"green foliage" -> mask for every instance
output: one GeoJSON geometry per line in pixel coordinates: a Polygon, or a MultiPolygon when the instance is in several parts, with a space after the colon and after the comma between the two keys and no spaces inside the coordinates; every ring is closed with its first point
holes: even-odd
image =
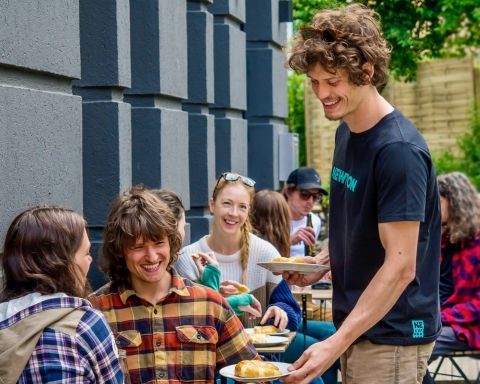
{"type": "Polygon", "coordinates": [[[294,73],[290,73],[288,77],[288,100],[289,116],[286,120],[286,123],[289,127],[289,132],[296,133],[299,135],[299,166],[306,166],[306,155],[305,132],[304,100],[304,85],[305,75],[298,75],[294,73]]]}
{"type": "MultiPolygon", "coordinates": [[[[477,52],[480,45],[480,0],[360,0],[356,2],[367,5],[380,14],[384,34],[392,47],[391,66],[391,74],[397,79],[403,79],[407,81],[415,80],[418,63],[426,59],[450,57],[460,57],[477,52]]],[[[310,23],[314,14],[318,10],[351,3],[351,0],[293,0],[294,30],[298,31],[300,26],[310,23]]]]}
{"type": "Polygon", "coordinates": [[[471,131],[460,137],[457,141],[457,145],[459,149],[459,155],[455,157],[452,153],[445,151],[441,152],[438,156],[433,156],[434,163],[436,168],[437,174],[441,174],[456,171],[462,172],[466,174],[479,192],[480,190],[480,110],[478,105],[476,102],[471,112],[471,131]]]}
{"type": "MultiPolygon", "coordinates": [[[[480,0],[357,0],[378,12],[381,17],[383,31],[392,48],[390,72],[397,80],[411,81],[415,80],[418,65],[421,61],[436,58],[459,57],[478,52],[480,45],[480,0]]],[[[304,165],[306,161],[303,98],[303,78],[295,75],[290,75],[288,83],[289,89],[289,117],[287,121],[291,132],[297,132],[300,136],[300,164],[304,165]]],[[[319,10],[346,5],[353,0],[293,0],[294,33],[298,33],[299,27],[310,23],[315,13],[319,10]]],[[[458,169],[457,160],[446,154],[437,159],[439,169],[458,169]]],[[[480,158],[477,148],[469,147],[466,139],[458,145],[463,145],[463,151],[473,158],[480,158]]],[[[473,164],[468,168],[472,178],[474,168],[473,164]]]]}

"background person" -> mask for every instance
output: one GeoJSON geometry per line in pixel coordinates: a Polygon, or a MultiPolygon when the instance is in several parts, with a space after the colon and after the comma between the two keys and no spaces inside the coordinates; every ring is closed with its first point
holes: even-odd
{"type": "MultiPolygon", "coordinates": [[[[386,83],[390,51],[381,29],[378,14],[362,5],[353,3],[338,9],[328,9],[316,12],[311,25],[305,26],[294,40],[288,56],[288,66],[298,72],[307,74],[311,81],[313,91],[322,104],[327,119],[343,121],[337,128],[330,186],[329,247],[333,289],[333,318],[338,331],[326,340],[310,347],[291,368],[298,370],[281,381],[304,383],[319,375],[341,356],[342,382],[348,384],[407,382],[420,382],[424,375],[434,342],[441,330],[438,291],[441,222],[439,197],[434,166],[427,145],[414,125],[380,95],[376,87],[386,83]]],[[[291,284],[308,285],[321,274],[299,276],[284,274],[291,284]]]]}
{"type": "MultiPolygon", "coordinates": [[[[177,266],[179,273],[194,281],[201,280],[200,273],[192,259],[191,254],[213,252],[219,265],[222,280],[220,288],[220,292],[227,297],[234,294],[241,282],[247,286],[254,297],[258,300],[265,312],[260,324],[274,324],[281,330],[287,328],[293,331],[297,330],[300,317],[300,309],[291,292],[289,287],[281,276],[275,276],[267,270],[258,266],[257,262],[266,262],[280,255],[273,245],[251,233],[252,229],[249,218],[250,209],[255,191],[254,186],[255,182],[249,178],[232,173],[224,173],[218,179],[210,203],[210,210],[214,217],[212,233],[204,237],[197,242],[183,248],[177,266]]],[[[243,314],[240,318],[245,327],[254,327],[259,321],[249,318],[248,314],[243,314]]]]}
{"type": "Polygon", "coordinates": [[[103,315],[92,307],[88,301],[83,299],[86,289],[86,278],[92,259],[90,255],[90,244],[85,228],[85,220],[77,212],[59,207],[39,206],[27,210],[17,216],[9,227],[5,238],[2,259],[4,275],[4,289],[0,298],[0,383],[101,383],[122,384],[124,377],[119,365],[117,349],[110,329],[103,315]]]}
{"type": "Polygon", "coordinates": [[[191,382],[198,383],[214,383],[216,370],[240,361],[258,358],[256,351],[246,335],[240,322],[228,304],[218,292],[206,287],[192,284],[189,280],[181,278],[173,267],[180,251],[182,241],[173,212],[152,193],[140,186],[131,188],[115,199],[108,214],[101,253],[103,270],[112,280],[89,297],[93,305],[104,313],[116,338],[117,345],[126,351],[130,377],[133,384],[148,383],[162,381],[173,383],[191,382]]]}
{"type": "MultiPolygon", "coordinates": [[[[471,349],[480,350],[480,241],[479,233],[480,229],[480,200],[475,188],[464,174],[457,172],[441,175],[437,177],[440,196],[442,224],[442,243],[440,263],[440,278],[439,291],[441,310],[442,332],[436,342],[429,362],[450,352],[467,350],[471,349]]],[[[423,383],[434,383],[428,371],[424,378],[423,383]]]]}
{"type": "Polygon", "coordinates": [[[288,207],[291,219],[290,232],[290,241],[291,245],[290,252],[291,256],[303,256],[307,255],[305,246],[314,246],[321,229],[321,221],[319,217],[311,211],[315,203],[319,201],[323,195],[328,195],[328,193],[321,185],[321,180],[316,170],[310,167],[301,167],[291,172],[287,180],[283,190],[283,194],[288,203],[288,207]],[[310,216],[312,227],[307,226],[307,217],[310,216]]]}
{"type": "MultiPolygon", "coordinates": [[[[263,190],[256,193],[252,205],[252,222],[256,232],[260,237],[268,241],[278,249],[283,257],[289,257],[290,245],[290,217],[287,203],[283,195],[275,191],[267,190],[263,190]]],[[[318,342],[326,339],[336,332],[335,326],[330,322],[308,320],[307,325],[306,344],[303,335],[304,331],[302,322],[300,322],[297,332],[301,333],[291,342],[284,355],[284,362],[294,363],[303,353],[305,344],[308,347],[318,342]]],[[[340,367],[340,361],[338,361],[321,376],[325,384],[337,384],[338,380],[338,376],[337,371],[340,367]]]]}

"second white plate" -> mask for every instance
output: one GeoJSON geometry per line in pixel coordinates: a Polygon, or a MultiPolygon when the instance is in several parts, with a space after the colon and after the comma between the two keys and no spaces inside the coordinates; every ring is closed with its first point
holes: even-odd
{"type": "Polygon", "coordinates": [[[329,270],[330,268],[329,266],[317,264],[298,263],[280,262],[260,262],[256,264],[272,272],[279,273],[287,272],[292,273],[296,272],[301,274],[314,273],[324,270],[329,270]]]}
{"type": "MultiPolygon", "coordinates": [[[[283,335],[288,333],[291,331],[288,329],[283,330],[285,331],[279,331],[275,333],[269,333],[268,335],[272,336],[283,335]]],[[[254,333],[254,328],[245,328],[245,332],[248,334],[250,334],[254,333]]]]}
{"type": "Polygon", "coordinates": [[[245,378],[239,377],[235,375],[235,368],[236,364],[228,366],[223,368],[219,371],[220,375],[231,379],[238,382],[243,382],[247,383],[268,381],[272,381],[281,377],[287,376],[295,371],[289,372],[287,368],[292,365],[290,363],[270,362],[275,365],[280,369],[281,375],[268,377],[254,378],[245,378]]]}
{"type": "Polygon", "coordinates": [[[266,340],[266,342],[253,342],[252,340],[252,344],[256,347],[266,347],[275,346],[283,343],[288,341],[289,340],[287,337],[277,336],[268,336],[266,340]]]}

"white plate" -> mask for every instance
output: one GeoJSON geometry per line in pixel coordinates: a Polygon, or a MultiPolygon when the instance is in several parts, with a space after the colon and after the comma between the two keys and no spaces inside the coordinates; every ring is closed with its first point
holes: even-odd
{"type": "Polygon", "coordinates": [[[251,341],[252,343],[255,347],[266,347],[278,345],[288,341],[289,340],[287,337],[277,336],[268,336],[266,340],[268,341],[264,342],[255,342],[251,341]]]}
{"type": "Polygon", "coordinates": [[[239,377],[235,375],[235,368],[236,364],[232,365],[223,368],[218,372],[223,376],[229,378],[238,382],[253,382],[272,381],[279,378],[286,376],[294,372],[294,371],[290,372],[286,369],[291,365],[290,363],[270,362],[278,367],[282,374],[278,376],[274,376],[257,378],[245,378],[239,377]]]}
{"type": "Polygon", "coordinates": [[[292,273],[296,272],[301,274],[314,273],[324,270],[329,270],[330,268],[329,266],[317,264],[298,263],[282,262],[260,262],[256,264],[272,272],[279,273],[287,272],[292,273]]]}
{"type": "MultiPolygon", "coordinates": [[[[279,331],[276,333],[270,333],[266,335],[268,335],[272,336],[283,335],[288,333],[291,331],[288,329],[283,330],[285,331],[279,331]]],[[[254,328],[245,328],[245,332],[248,334],[250,334],[254,333],[254,328]]]]}

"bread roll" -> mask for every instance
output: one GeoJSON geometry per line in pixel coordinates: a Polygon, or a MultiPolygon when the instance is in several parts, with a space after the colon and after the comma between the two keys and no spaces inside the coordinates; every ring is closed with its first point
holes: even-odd
{"type": "Polygon", "coordinates": [[[270,334],[277,333],[278,331],[276,327],[272,325],[267,325],[265,326],[255,326],[254,328],[254,332],[252,333],[259,334],[270,334]]]}
{"type": "Polygon", "coordinates": [[[290,259],[289,258],[281,257],[277,257],[272,259],[271,258],[270,262],[290,262],[290,259]]]}
{"type": "Polygon", "coordinates": [[[266,334],[258,334],[252,333],[254,334],[249,334],[250,341],[253,343],[266,343],[269,336],[266,334]]]}
{"type": "Polygon", "coordinates": [[[231,294],[235,295],[243,293],[249,293],[250,291],[248,287],[244,285],[240,285],[236,288],[238,289],[233,293],[231,294]]]}
{"type": "Polygon", "coordinates": [[[283,257],[277,257],[275,258],[270,260],[270,262],[278,262],[295,263],[306,263],[304,259],[296,257],[287,258],[283,257]]]}
{"type": "Polygon", "coordinates": [[[292,263],[306,263],[304,259],[296,257],[292,257],[294,258],[290,258],[292,263]]]}
{"type": "Polygon", "coordinates": [[[257,360],[244,360],[235,365],[235,375],[239,377],[250,378],[256,378],[276,376],[281,376],[282,374],[278,367],[273,364],[269,362],[265,362],[257,360]]]}

